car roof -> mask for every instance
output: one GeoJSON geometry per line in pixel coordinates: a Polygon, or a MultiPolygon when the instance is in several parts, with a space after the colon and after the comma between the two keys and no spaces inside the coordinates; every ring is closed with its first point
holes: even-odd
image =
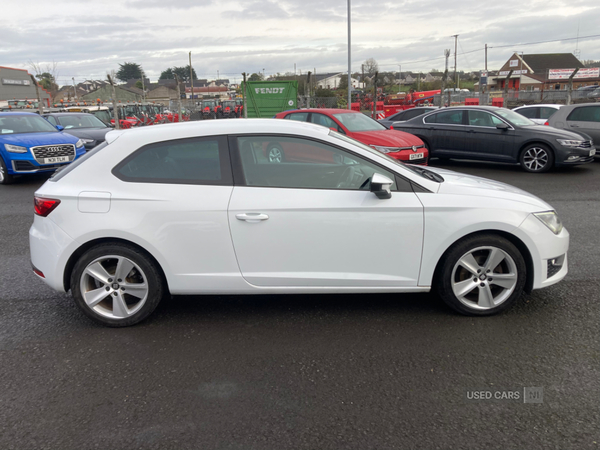
{"type": "Polygon", "coordinates": [[[285,111],[286,113],[305,112],[310,112],[327,113],[331,114],[350,113],[356,113],[361,114],[359,113],[361,112],[352,110],[336,108],[308,108],[304,109],[297,109],[293,110],[285,111]]]}
{"type": "Polygon", "coordinates": [[[138,139],[149,142],[181,138],[233,134],[246,134],[269,133],[282,134],[306,131],[323,135],[327,135],[331,130],[323,126],[305,122],[271,119],[253,119],[221,120],[180,122],[148,127],[143,127],[112,131],[107,134],[107,142],[111,143],[118,137],[122,135],[128,139],[138,139]]]}
{"type": "Polygon", "coordinates": [[[514,108],[514,110],[523,108],[540,107],[552,107],[558,109],[566,105],[554,104],[532,104],[530,105],[524,105],[514,108]]]}
{"type": "Polygon", "coordinates": [[[73,116],[88,115],[93,116],[93,114],[82,112],[55,112],[53,113],[46,113],[43,115],[62,116],[73,116]]]}
{"type": "Polygon", "coordinates": [[[0,112],[0,116],[15,115],[20,115],[35,116],[39,116],[39,114],[31,112],[27,112],[16,111],[12,112],[0,112]]]}

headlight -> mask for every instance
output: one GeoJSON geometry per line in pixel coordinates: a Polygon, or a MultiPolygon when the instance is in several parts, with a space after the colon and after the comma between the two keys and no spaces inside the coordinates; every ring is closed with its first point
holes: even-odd
{"type": "Polygon", "coordinates": [[[569,140],[557,139],[557,140],[562,146],[569,147],[580,147],[586,141],[580,140],[569,140]]]}
{"type": "Polygon", "coordinates": [[[84,146],[84,141],[81,139],[79,139],[76,144],[76,148],[77,146],[78,148],[84,146]]]}
{"type": "Polygon", "coordinates": [[[391,147],[379,146],[375,145],[369,145],[373,148],[383,153],[396,152],[400,149],[393,147],[391,147]]]}
{"type": "Polygon", "coordinates": [[[25,153],[29,150],[26,147],[13,145],[8,144],[4,144],[5,148],[8,152],[17,153],[25,153]]]}
{"type": "Polygon", "coordinates": [[[562,223],[555,211],[548,211],[544,212],[534,213],[534,215],[550,229],[554,234],[558,235],[562,231],[563,227],[562,223]]]}
{"type": "Polygon", "coordinates": [[[85,144],[93,143],[95,141],[91,139],[80,139],[80,141],[81,141],[85,144]]]}

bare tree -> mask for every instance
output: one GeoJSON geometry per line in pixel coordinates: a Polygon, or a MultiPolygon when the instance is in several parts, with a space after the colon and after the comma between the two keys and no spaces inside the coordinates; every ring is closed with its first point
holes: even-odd
{"type": "Polygon", "coordinates": [[[372,77],[375,73],[379,71],[378,63],[377,62],[374,58],[369,58],[363,63],[364,65],[364,71],[368,76],[372,77]]]}
{"type": "Polygon", "coordinates": [[[27,65],[33,73],[34,73],[39,85],[49,93],[51,98],[52,103],[58,93],[59,87],[56,81],[59,75],[58,68],[58,63],[54,61],[46,64],[36,63],[30,60],[27,65]]]}

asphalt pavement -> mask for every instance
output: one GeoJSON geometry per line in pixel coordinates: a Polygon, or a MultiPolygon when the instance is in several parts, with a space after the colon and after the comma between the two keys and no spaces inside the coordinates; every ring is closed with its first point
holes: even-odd
{"type": "MultiPolygon", "coordinates": [[[[39,175],[0,189],[0,449],[364,449],[596,449],[600,442],[600,329],[599,324],[600,280],[600,164],[598,160],[593,164],[541,174],[527,174],[515,166],[448,161],[442,167],[506,182],[536,194],[554,206],[571,234],[570,271],[564,282],[523,297],[512,309],[501,315],[484,318],[464,317],[452,312],[432,294],[396,295],[302,295],[181,297],[163,302],[149,320],[133,328],[111,329],[95,325],[77,310],[69,295],[54,292],[31,273],[27,232],[33,217],[32,194],[47,178],[39,175]]],[[[401,236],[401,230],[379,230],[393,237],[401,236]]]]}

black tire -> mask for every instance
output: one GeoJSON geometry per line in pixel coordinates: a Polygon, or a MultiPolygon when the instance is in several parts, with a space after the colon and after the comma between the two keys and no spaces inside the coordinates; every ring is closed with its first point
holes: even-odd
{"type": "Polygon", "coordinates": [[[5,185],[12,184],[14,181],[14,175],[8,173],[7,168],[2,157],[0,155],[0,185],[5,185]]]}
{"type": "Polygon", "coordinates": [[[136,324],[147,318],[154,310],[167,292],[166,282],[162,273],[153,260],[142,251],[132,246],[124,244],[108,243],[95,246],[82,255],[73,268],[70,286],[73,297],[78,307],[91,319],[96,322],[109,327],[124,327],[136,324]],[[101,264],[105,271],[98,270],[94,273],[104,273],[112,277],[117,275],[117,257],[134,265],[124,276],[124,279],[110,278],[104,282],[86,272],[87,266],[101,264]],[[96,302],[94,306],[88,306],[82,292],[82,286],[88,294],[102,299],[96,302]],[[119,304],[125,306],[123,318],[114,318],[119,313],[116,304],[118,298],[119,304]],[[138,298],[139,292],[144,290],[144,285],[146,293],[143,299],[138,298]],[[128,294],[127,290],[133,292],[138,291],[137,295],[128,294]]]}
{"type": "Polygon", "coordinates": [[[482,234],[468,237],[454,244],[446,253],[441,261],[436,272],[434,284],[438,294],[446,304],[459,313],[472,316],[485,316],[499,313],[510,307],[522,294],[527,277],[525,261],[519,250],[509,240],[494,234],[482,234]],[[490,269],[485,266],[487,259],[491,257],[493,249],[499,250],[495,255],[503,258],[498,264],[490,269]],[[472,265],[470,269],[476,269],[482,272],[468,270],[464,264],[470,260],[469,255],[478,263],[472,265]],[[461,290],[465,295],[457,295],[461,290]],[[500,281],[506,286],[501,286],[500,281]]]}
{"type": "Polygon", "coordinates": [[[217,114],[216,112],[212,112],[211,115],[211,119],[215,119],[217,118],[217,114]]]}
{"type": "Polygon", "coordinates": [[[523,149],[519,158],[521,167],[526,171],[532,173],[541,173],[548,172],[554,165],[554,153],[546,145],[540,144],[531,144],[523,149]]]}

